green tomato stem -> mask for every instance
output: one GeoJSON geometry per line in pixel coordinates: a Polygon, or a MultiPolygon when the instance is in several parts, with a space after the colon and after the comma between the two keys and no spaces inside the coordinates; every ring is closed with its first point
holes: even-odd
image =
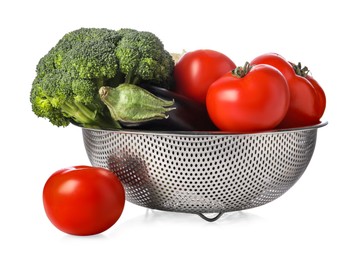
{"type": "Polygon", "coordinates": [[[302,67],[301,62],[298,62],[298,64],[295,64],[290,62],[290,63],[292,66],[296,74],[302,77],[306,77],[309,73],[310,72],[307,66],[302,67]]]}
{"type": "Polygon", "coordinates": [[[250,71],[252,69],[252,65],[248,62],[246,62],[244,66],[239,66],[237,67],[232,71],[232,75],[236,76],[234,77],[242,78],[246,76],[250,71]]]}

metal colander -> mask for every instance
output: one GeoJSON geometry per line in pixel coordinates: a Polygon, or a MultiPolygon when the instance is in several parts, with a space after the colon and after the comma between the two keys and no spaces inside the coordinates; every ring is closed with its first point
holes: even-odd
{"type": "Polygon", "coordinates": [[[126,190],[126,199],[135,204],[149,208],[177,212],[196,213],[205,219],[210,221],[215,220],[225,212],[236,211],[257,207],[265,204],[274,200],[286,192],[303,174],[309,163],[315,147],[318,128],[328,124],[324,123],[310,127],[258,133],[254,134],[237,134],[218,132],[207,133],[203,132],[157,132],[97,130],[82,128],[86,151],[92,165],[109,169],[118,175],[126,190]],[[217,217],[211,218],[205,217],[205,213],[218,213],[217,217]]]}

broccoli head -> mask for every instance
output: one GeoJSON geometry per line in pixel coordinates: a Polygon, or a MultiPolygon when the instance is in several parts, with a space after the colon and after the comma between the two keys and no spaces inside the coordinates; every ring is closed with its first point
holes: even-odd
{"type": "Polygon", "coordinates": [[[104,28],[81,28],[64,35],[50,51],[40,59],[36,67],[36,76],[33,82],[30,97],[33,112],[40,117],[48,118],[51,123],[57,126],[66,126],[72,123],[91,128],[120,128],[118,121],[113,118],[108,108],[100,98],[99,89],[104,86],[111,87],[116,87],[124,83],[150,83],[165,87],[170,85],[174,64],[171,55],[165,50],[161,41],[154,34],[147,32],[141,32],[131,29],[112,30],[104,28]]]}

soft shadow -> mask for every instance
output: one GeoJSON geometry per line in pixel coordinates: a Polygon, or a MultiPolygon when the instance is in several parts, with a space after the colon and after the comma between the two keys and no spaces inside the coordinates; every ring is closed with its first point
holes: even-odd
{"type": "Polygon", "coordinates": [[[64,234],[63,238],[61,239],[64,241],[83,240],[94,241],[100,240],[104,240],[108,238],[104,233],[102,233],[98,234],[85,236],[80,236],[68,234],[64,234]]]}
{"type": "MultiPolygon", "coordinates": [[[[197,214],[187,213],[172,212],[156,210],[149,209],[145,209],[145,213],[127,221],[122,225],[139,225],[148,224],[146,225],[161,223],[179,224],[186,223],[190,225],[198,225],[202,224],[213,225],[226,225],[242,223],[257,222],[264,222],[264,219],[258,215],[248,212],[244,211],[228,212],[224,213],[220,218],[213,222],[210,222],[203,219],[197,214]]],[[[208,214],[203,214],[211,219],[218,214],[213,213],[208,214]]]]}

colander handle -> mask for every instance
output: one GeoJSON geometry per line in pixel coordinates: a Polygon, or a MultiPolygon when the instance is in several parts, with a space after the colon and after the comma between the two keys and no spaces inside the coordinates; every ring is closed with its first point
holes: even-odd
{"type": "Polygon", "coordinates": [[[217,220],[222,216],[224,212],[220,212],[215,216],[210,218],[210,217],[205,216],[205,214],[203,213],[197,213],[201,218],[209,222],[213,222],[217,220]]]}

